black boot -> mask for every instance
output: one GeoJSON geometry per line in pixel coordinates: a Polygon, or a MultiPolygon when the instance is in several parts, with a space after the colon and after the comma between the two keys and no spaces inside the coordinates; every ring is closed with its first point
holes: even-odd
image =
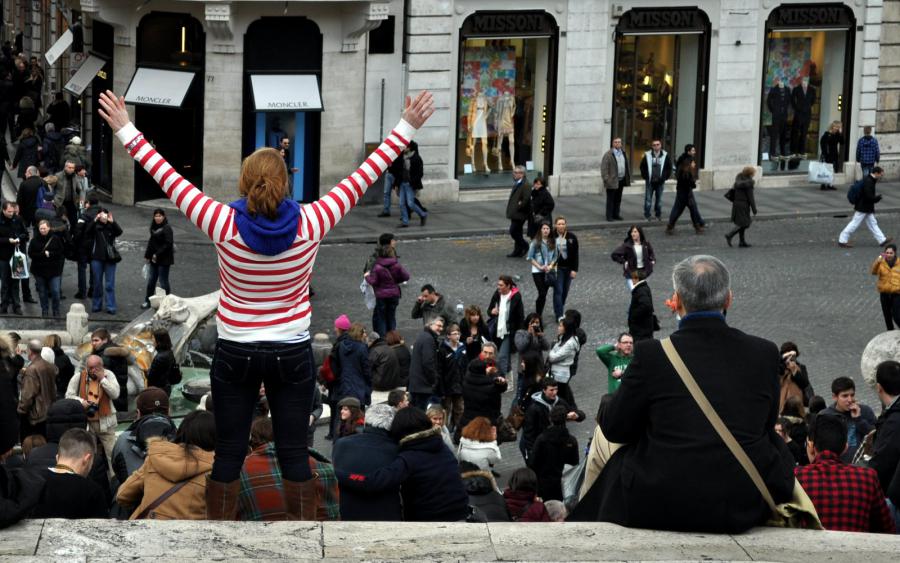
{"type": "Polygon", "coordinates": [[[751,246],[751,245],[747,243],[744,236],[745,232],[746,229],[741,228],[739,232],[739,247],[746,248],[751,246]]]}
{"type": "Polygon", "coordinates": [[[734,230],[724,235],[727,243],[729,247],[732,247],[732,240],[735,234],[736,234],[736,230],[734,230]]]}

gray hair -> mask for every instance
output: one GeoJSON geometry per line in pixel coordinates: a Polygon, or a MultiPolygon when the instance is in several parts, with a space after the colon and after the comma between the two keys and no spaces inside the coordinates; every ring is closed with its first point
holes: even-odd
{"type": "Polygon", "coordinates": [[[718,259],[709,255],[695,255],[681,261],[674,267],[672,276],[673,286],[687,312],[706,311],[722,311],[728,298],[730,289],[730,275],[725,265],[718,259]]]}
{"type": "Polygon", "coordinates": [[[93,435],[81,428],[71,428],[62,435],[58,443],[58,458],[63,458],[74,459],[80,458],[89,453],[93,455],[96,451],[96,443],[93,435]]]}
{"type": "Polygon", "coordinates": [[[45,123],[44,128],[46,133],[55,132],[55,126],[53,122],[49,122],[45,123]]]}
{"type": "Polygon", "coordinates": [[[514,168],[514,172],[525,174],[527,170],[525,166],[521,165],[516,165],[514,168]]]}
{"type": "Polygon", "coordinates": [[[390,430],[390,429],[396,410],[386,403],[372,405],[365,412],[365,425],[385,430],[390,430]]]}
{"type": "Polygon", "coordinates": [[[43,344],[39,339],[30,339],[27,344],[29,351],[34,353],[38,355],[42,352],[43,344]]]}
{"type": "Polygon", "coordinates": [[[482,344],[482,350],[489,347],[494,349],[496,353],[497,351],[497,345],[493,342],[486,342],[482,344]]]}
{"type": "Polygon", "coordinates": [[[35,176],[39,175],[39,169],[35,166],[28,166],[26,169],[26,175],[30,177],[31,176],[35,176]]]}

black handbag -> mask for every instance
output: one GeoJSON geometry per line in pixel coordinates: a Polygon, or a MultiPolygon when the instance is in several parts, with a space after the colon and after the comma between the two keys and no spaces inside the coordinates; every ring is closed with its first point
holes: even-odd
{"type": "Polygon", "coordinates": [[[107,262],[119,263],[122,259],[121,255],[116,248],[115,242],[109,242],[105,235],[102,235],[104,239],[106,246],[106,252],[107,262]]]}

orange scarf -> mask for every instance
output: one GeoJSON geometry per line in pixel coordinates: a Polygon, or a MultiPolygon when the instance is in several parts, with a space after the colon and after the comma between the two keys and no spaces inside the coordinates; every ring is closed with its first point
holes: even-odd
{"type": "Polygon", "coordinates": [[[96,403],[100,406],[99,411],[88,419],[92,421],[96,421],[103,417],[109,416],[112,413],[110,400],[99,381],[89,380],[87,373],[87,369],[83,369],[80,376],[79,389],[79,396],[86,401],[96,403]]]}

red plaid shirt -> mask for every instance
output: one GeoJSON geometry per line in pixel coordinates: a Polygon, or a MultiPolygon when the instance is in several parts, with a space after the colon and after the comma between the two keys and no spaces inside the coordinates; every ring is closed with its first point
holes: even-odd
{"type": "Polygon", "coordinates": [[[797,479],[812,501],[825,529],[841,531],[895,533],[894,523],[880,486],[877,474],[873,469],[850,465],[841,461],[839,456],[830,451],[819,452],[814,462],[806,466],[795,467],[795,472],[797,479]]]}

